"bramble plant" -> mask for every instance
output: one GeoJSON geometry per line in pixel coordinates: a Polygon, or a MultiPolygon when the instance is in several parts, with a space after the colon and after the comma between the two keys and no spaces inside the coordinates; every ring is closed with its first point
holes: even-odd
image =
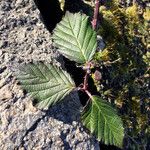
{"type": "Polygon", "coordinates": [[[124,134],[124,130],[122,120],[117,114],[116,110],[105,100],[104,100],[99,96],[91,94],[88,89],[88,80],[91,75],[91,70],[94,66],[92,62],[97,48],[97,34],[92,28],[89,22],[88,16],[80,13],[71,14],[73,13],[66,12],[64,17],[61,22],[57,24],[53,34],[53,40],[60,53],[70,60],[75,62],[82,67],[85,72],[84,82],[77,88],[74,82],[70,75],[65,71],[51,64],[45,64],[41,62],[29,64],[20,69],[20,73],[17,78],[20,82],[22,86],[34,99],[34,104],[40,109],[47,109],[50,107],[63,100],[65,96],[69,94],[72,91],[78,91],[80,90],[86,93],[90,97],[81,115],[81,120],[83,124],[91,133],[95,135],[98,140],[108,144],[117,146],[121,148],[123,143],[124,134]]]}

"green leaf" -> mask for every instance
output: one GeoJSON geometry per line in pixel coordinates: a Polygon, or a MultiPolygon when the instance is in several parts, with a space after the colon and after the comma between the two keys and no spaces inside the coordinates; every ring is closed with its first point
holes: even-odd
{"type": "Polygon", "coordinates": [[[67,11],[65,16],[60,23],[58,23],[54,31],[53,38],[55,45],[59,48],[58,51],[63,55],[69,59],[77,62],[83,64],[90,61],[95,53],[97,45],[96,34],[96,32],[92,29],[90,24],[89,23],[88,16],[78,13],[73,14],[68,12],[67,11]]]}
{"type": "Polygon", "coordinates": [[[54,66],[50,64],[46,64],[42,63],[32,64],[30,63],[20,69],[20,73],[17,77],[21,84],[23,88],[24,89],[34,98],[34,102],[37,107],[41,109],[46,109],[51,106],[60,101],[67,95],[75,88],[75,85],[69,74],[65,71],[61,70],[61,69],[54,66]]]}
{"type": "Polygon", "coordinates": [[[90,99],[87,105],[82,113],[82,117],[81,118],[84,126],[90,130],[97,138],[99,141],[103,141],[106,144],[114,145],[120,147],[122,147],[123,139],[124,135],[124,131],[123,124],[121,119],[117,114],[117,113],[114,108],[111,107],[109,103],[101,99],[100,97],[96,96],[92,96],[92,99],[90,99]]]}

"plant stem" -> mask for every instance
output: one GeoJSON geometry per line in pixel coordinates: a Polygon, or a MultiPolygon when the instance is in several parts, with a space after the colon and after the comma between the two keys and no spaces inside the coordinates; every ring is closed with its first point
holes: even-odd
{"type": "Polygon", "coordinates": [[[86,72],[84,79],[83,88],[85,90],[87,90],[88,85],[88,81],[89,75],[87,71],[86,72]]]}
{"type": "Polygon", "coordinates": [[[87,69],[86,72],[86,73],[84,77],[84,81],[83,84],[80,84],[84,87],[78,87],[78,90],[84,91],[90,98],[91,100],[92,98],[92,97],[91,93],[87,90],[88,86],[88,82],[89,74],[87,69]]]}
{"type": "Polygon", "coordinates": [[[95,0],[95,3],[94,14],[92,22],[91,21],[93,29],[95,30],[97,26],[97,21],[99,12],[100,0],[95,0]]]}
{"type": "Polygon", "coordinates": [[[86,93],[90,98],[92,101],[92,97],[91,93],[87,90],[85,90],[86,93]]]}

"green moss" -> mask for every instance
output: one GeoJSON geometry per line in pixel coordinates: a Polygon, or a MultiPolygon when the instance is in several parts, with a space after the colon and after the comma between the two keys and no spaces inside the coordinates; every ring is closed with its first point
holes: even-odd
{"type": "Polygon", "coordinates": [[[102,68],[105,68],[100,70],[102,74],[102,78],[101,82],[95,84],[102,95],[107,99],[116,105],[120,111],[126,127],[128,135],[139,142],[138,144],[132,140],[127,148],[130,149],[134,148],[140,150],[143,143],[144,147],[147,143],[148,130],[148,121],[149,119],[147,114],[149,110],[148,101],[148,88],[145,84],[149,84],[149,80],[148,80],[150,72],[149,68],[150,66],[150,55],[148,50],[149,46],[148,24],[149,18],[149,11],[147,8],[142,10],[142,13],[140,13],[138,5],[133,5],[127,8],[120,8],[117,0],[106,2],[105,6],[101,6],[99,10],[100,12],[101,20],[99,29],[98,34],[102,36],[106,44],[105,48],[102,52],[98,52],[95,56],[95,60],[101,64],[103,63],[102,68]]]}

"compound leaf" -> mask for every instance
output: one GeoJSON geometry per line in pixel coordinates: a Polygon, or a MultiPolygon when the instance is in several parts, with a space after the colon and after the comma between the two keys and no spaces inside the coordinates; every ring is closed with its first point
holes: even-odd
{"type": "Polygon", "coordinates": [[[88,129],[96,136],[99,141],[103,141],[106,144],[114,145],[120,147],[122,147],[123,139],[124,135],[124,131],[123,124],[121,119],[117,114],[117,113],[114,108],[111,107],[109,103],[101,99],[100,97],[96,96],[92,96],[92,99],[90,100],[82,113],[82,117],[81,118],[84,126],[88,129]]]}
{"type": "Polygon", "coordinates": [[[69,59],[77,62],[83,64],[90,61],[95,53],[97,45],[96,34],[96,32],[92,29],[90,24],[89,23],[88,16],[78,13],[73,14],[68,12],[67,11],[65,16],[60,23],[58,23],[54,31],[53,38],[55,45],[59,48],[58,51],[63,55],[69,59]]]}
{"type": "Polygon", "coordinates": [[[37,107],[41,109],[46,109],[51,106],[60,101],[74,89],[75,85],[69,74],[61,69],[51,64],[45,64],[40,62],[36,64],[32,63],[28,64],[20,69],[20,73],[17,77],[21,84],[23,88],[24,89],[34,98],[34,102],[37,107]]]}

